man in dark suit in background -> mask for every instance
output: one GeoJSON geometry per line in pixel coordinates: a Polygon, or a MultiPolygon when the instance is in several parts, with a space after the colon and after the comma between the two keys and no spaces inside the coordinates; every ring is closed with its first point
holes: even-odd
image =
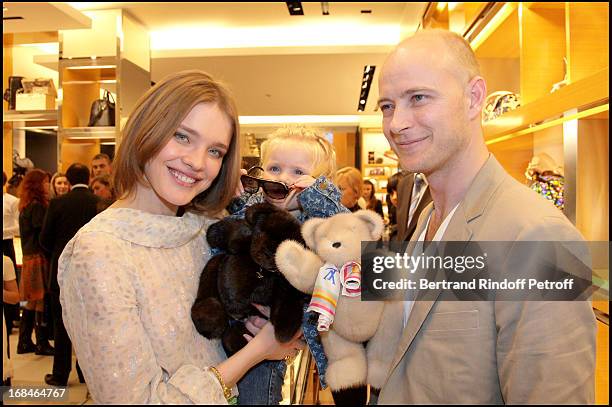
{"type": "Polygon", "coordinates": [[[397,190],[398,197],[397,218],[397,234],[395,240],[404,241],[409,241],[416,228],[418,218],[423,209],[432,201],[431,195],[425,178],[423,174],[410,173],[402,177],[398,183],[397,190]]]}
{"type": "Polygon", "coordinates": [[[60,300],[60,289],[57,281],[58,267],[58,260],[65,246],[81,227],[87,223],[97,214],[97,210],[99,198],[89,191],[88,187],[89,175],[89,168],[83,164],[75,163],[68,168],[66,176],[71,186],[70,192],[51,201],[45,217],[40,237],[40,243],[47,250],[52,253],[51,262],[51,272],[48,290],[51,296],[51,310],[54,322],[55,332],[55,351],[53,367],[53,373],[45,375],[45,382],[50,385],[61,386],[66,386],[71,369],[72,359],[72,348],[70,339],[63,324],[60,300]]]}

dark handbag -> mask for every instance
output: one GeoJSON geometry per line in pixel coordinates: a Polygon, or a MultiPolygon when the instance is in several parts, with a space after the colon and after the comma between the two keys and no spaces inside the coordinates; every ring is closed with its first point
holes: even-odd
{"type": "Polygon", "coordinates": [[[92,103],[88,125],[89,127],[106,126],[115,126],[115,102],[110,92],[105,89],[103,98],[96,100],[92,103]]]}
{"type": "Polygon", "coordinates": [[[9,76],[8,83],[9,81],[9,87],[4,91],[3,99],[9,103],[9,110],[15,110],[16,102],[16,95],[20,89],[23,89],[22,81],[23,77],[21,76],[9,76]]]}

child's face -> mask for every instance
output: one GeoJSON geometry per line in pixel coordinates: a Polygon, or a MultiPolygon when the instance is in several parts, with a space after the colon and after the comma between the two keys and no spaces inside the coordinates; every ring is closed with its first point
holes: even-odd
{"type": "MultiPolygon", "coordinates": [[[[312,154],[307,148],[293,143],[288,143],[275,146],[269,153],[266,162],[263,162],[264,178],[283,182],[289,186],[293,185],[299,178],[305,175],[311,175],[314,166],[312,154]]],[[[293,206],[290,202],[295,201],[295,191],[291,191],[289,195],[283,200],[273,200],[268,197],[266,197],[269,202],[277,206],[288,208],[293,206]]]]}
{"type": "Polygon", "coordinates": [[[311,175],[313,168],[313,156],[307,148],[291,143],[276,146],[268,153],[267,161],[263,163],[265,178],[283,182],[290,186],[299,178],[304,175],[311,175]]]}

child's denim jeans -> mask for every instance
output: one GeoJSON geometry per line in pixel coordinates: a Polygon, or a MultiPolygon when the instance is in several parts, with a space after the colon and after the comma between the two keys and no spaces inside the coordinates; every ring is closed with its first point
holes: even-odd
{"type": "Polygon", "coordinates": [[[248,371],[237,384],[239,392],[239,404],[244,405],[278,405],[282,398],[282,387],[287,366],[284,360],[278,361],[264,361],[258,364],[248,371]]]}

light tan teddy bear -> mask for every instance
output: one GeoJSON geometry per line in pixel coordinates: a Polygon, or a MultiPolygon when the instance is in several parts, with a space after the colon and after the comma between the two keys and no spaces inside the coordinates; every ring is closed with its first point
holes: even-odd
{"type": "Polygon", "coordinates": [[[401,320],[395,320],[401,312],[382,312],[385,307],[401,307],[401,302],[361,301],[359,288],[360,278],[361,241],[377,241],[382,234],[384,226],[382,218],[371,210],[360,210],[353,213],[342,213],[325,219],[317,218],[306,221],[302,227],[302,234],[306,243],[312,250],[308,250],[295,241],[287,240],[278,247],[276,254],[277,267],[294,287],[307,294],[314,294],[309,308],[320,313],[318,328],[328,363],[325,375],[337,404],[365,404],[365,387],[368,383],[375,389],[381,389],[388,374],[398,339],[390,337],[389,327],[395,324],[401,324],[401,320]],[[344,277],[345,281],[337,290],[334,298],[332,286],[344,277]],[[332,311],[326,311],[331,304],[332,311]],[[367,341],[367,349],[362,345],[367,341]],[[319,308],[313,305],[317,301],[319,308]]]}

